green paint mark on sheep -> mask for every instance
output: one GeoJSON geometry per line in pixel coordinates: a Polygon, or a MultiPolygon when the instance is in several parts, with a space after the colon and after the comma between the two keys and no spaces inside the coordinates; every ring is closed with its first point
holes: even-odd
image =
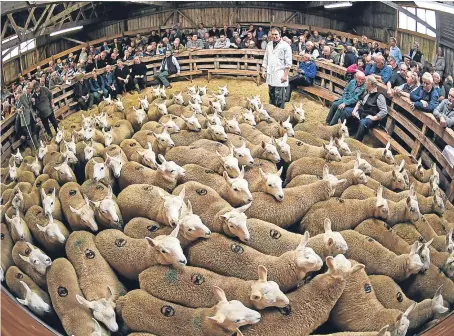
{"type": "Polygon", "coordinates": [[[194,315],[193,322],[193,328],[197,330],[199,330],[201,327],[201,318],[199,314],[198,313],[195,317],[194,315]]]}
{"type": "Polygon", "coordinates": [[[167,282],[170,283],[174,283],[178,281],[178,270],[172,268],[167,272],[165,277],[167,282]]]}
{"type": "Polygon", "coordinates": [[[86,241],[86,239],[78,239],[80,240],[76,240],[74,243],[74,247],[79,247],[83,245],[86,241]]]}

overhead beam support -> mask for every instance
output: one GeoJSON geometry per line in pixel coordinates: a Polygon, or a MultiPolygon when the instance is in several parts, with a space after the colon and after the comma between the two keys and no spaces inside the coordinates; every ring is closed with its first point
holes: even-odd
{"type": "Polygon", "coordinates": [[[179,10],[176,11],[181,15],[187,20],[191,23],[192,26],[197,27],[197,24],[182,12],[179,10]]]}
{"type": "Polygon", "coordinates": [[[67,37],[63,37],[61,38],[72,42],[74,42],[80,44],[86,44],[86,42],[80,41],[79,40],[67,37]]]}
{"type": "Polygon", "coordinates": [[[145,4],[158,7],[173,8],[175,8],[176,7],[174,3],[173,2],[165,1],[129,1],[129,2],[145,4]]]}
{"type": "Polygon", "coordinates": [[[435,33],[437,32],[437,29],[428,23],[424,21],[417,16],[407,10],[403,8],[399,5],[391,1],[380,1],[383,3],[394,9],[398,10],[398,11],[403,13],[415,20],[417,22],[421,24],[422,24],[430,29],[435,33]]]}
{"type": "Polygon", "coordinates": [[[15,31],[20,41],[22,41],[22,28],[18,27],[12,15],[13,14],[7,14],[7,16],[12,26],[12,27],[15,31]]]}

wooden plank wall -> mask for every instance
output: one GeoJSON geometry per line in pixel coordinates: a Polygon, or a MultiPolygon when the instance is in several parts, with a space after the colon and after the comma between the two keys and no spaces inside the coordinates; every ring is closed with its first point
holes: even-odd
{"type": "Polygon", "coordinates": [[[454,76],[454,49],[444,45],[441,45],[442,48],[444,52],[444,56],[446,64],[445,71],[445,76],[449,75],[449,74],[454,76]]]}
{"type": "Polygon", "coordinates": [[[117,34],[121,34],[121,32],[126,30],[124,26],[124,21],[120,21],[120,22],[109,23],[107,22],[103,23],[103,26],[97,29],[95,29],[87,33],[89,40],[94,40],[99,39],[105,37],[112,36],[117,34]]]}
{"type": "Polygon", "coordinates": [[[423,53],[426,61],[432,62],[437,50],[436,42],[436,38],[425,35],[407,30],[401,29],[397,29],[397,37],[398,44],[401,50],[403,55],[409,53],[410,49],[412,49],[415,41],[419,42],[420,49],[423,53]]]}
{"type": "Polygon", "coordinates": [[[389,37],[393,36],[397,23],[397,17],[396,10],[380,2],[363,2],[360,4],[364,7],[358,11],[360,14],[354,17],[353,26],[359,35],[365,35],[372,39],[375,39],[384,42],[388,42],[389,37]]]}

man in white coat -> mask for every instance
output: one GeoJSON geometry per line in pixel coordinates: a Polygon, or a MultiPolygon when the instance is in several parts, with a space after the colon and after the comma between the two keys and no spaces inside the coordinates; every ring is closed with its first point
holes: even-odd
{"type": "Polygon", "coordinates": [[[288,76],[289,71],[292,64],[292,51],[290,45],[281,39],[279,28],[271,28],[271,40],[267,45],[262,67],[262,76],[266,81],[269,86],[269,98],[270,104],[280,108],[284,108],[286,93],[289,85],[288,76]]]}

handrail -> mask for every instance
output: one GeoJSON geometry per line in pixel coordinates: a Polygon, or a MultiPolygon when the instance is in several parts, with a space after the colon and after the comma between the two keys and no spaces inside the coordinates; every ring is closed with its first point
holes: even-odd
{"type": "MultiPolygon", "coordinates": [[[[454,146],[454,131],[443,127],[436,121],[432,114],[417,110],[412,110],[408,101],[399,97],[394,97],[391,102],[386,130],[389,136],[404,142],[415,159],[419,157],[421,149],[425,148],[435,159],[440,166],[447,171],[451,179],[450,188],[447,192],[449,198],[454,197],[454,170],[443,156],[440,149],[425,135],[430,130],[447,144],[454,146]],[[404,116],[395,110],[400,109],[421,122],[424,126],[420,128],[404,116]],[[410,136],[405,133],[404,129],[410,132],[410,136]]],[[[264,51],[257,49],[218,49],[212,50],[186,51],[179,54],[177,59],[184,60],[181,65],[182,71],[217,69],[225,69],[227,73],[233,63],[237,63],[237,69],[252,71],[259,73],[264,51]]],[[[317,72],[316,78],[321,84],[307,89],[309,93],[314,94],[321,99],[331,98],[336,99],[342,92],[347,83],[344,79],[346,69],[337,65],[316,60],[317,72]]],[[[66,105],[61,108],[64,112],[68,111],[68,103],[72,98],[72,85],[66,85],[52,91],[57,95],[56,99],[62,95],[66,96],[60,100],[66,105]]],[[[159,55],[151,57],[143,57],[142,62],[148,65],[148,74],[152,75],[157,72],[162,59],[159,55]]],[[[11,125],[14,118],[14,113],[0,124],[3,133],[11,125]]],[[[297,55],[293,55],[293,69],[297,67],[302,58],[297,55]]],[[[395,141],[393,147],[398,151],[404,148],[395,141]]],[[[380,83],[379,88],[381,92],[386,92],[386,87],[380,83]]],[[[15,132],[9,131],[7,139],[15,132]]],[[[101,69],[98,73],[103,73],[105,69],[101,69]]],[[[6,140],[2,136],[2,141],[6,140]]]]}

